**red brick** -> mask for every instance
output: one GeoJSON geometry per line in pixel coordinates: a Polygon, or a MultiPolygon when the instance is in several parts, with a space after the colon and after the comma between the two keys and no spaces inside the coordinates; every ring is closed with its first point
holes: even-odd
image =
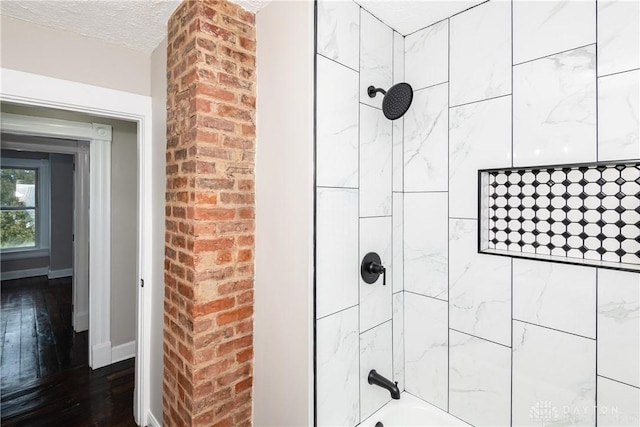
{"type": "Polygon", "coordinates": [[[192,314],[197,317],[214,313],[231,308],[235,305],[234,298],[222,298],[224,299],[219,299],[205,303],[196,305],[194,309],[192,314]]]}
{"type": "Polygon", "coordinates": [[[195,214],[195,219],[208,220],[224,220],[233,219],[236,214],[236,209],[219,208],[197,207],[196,206],[194,214],[195,214]]]}
{"type": "Polygon", "coordinates": [[[253,314],[253,306],[249,306],[243,307],[230,311],[219,314],[216,318],[216,323],[219,325],[224,325],[230,323],[235,322],[251,317],[253,314]]]}
{"type": "Polygon", "coordinates": [[[253,254],[252,250],[248,249],[250,250],[242,250],[238,252],[238,262],[245,262],[252,261],[253,259],[253,254]]]}
{"type": "Polygon", "coordinates": [[[251,377],[248,378],[239,382],[235,385],[235,392],[238,394],[252,387],[253,382],[251,377]]]}
{"type": "Polygon", "coordinates": [[[235,239],[231,237],[223,237],[225,238],[211,239],[199,239],[195,242],[194,249],[196,252],[211,251],[215,251],[232,248],[235,244],[235,239]]]}
{"type": "Polygon", "coordinates": [[[236,102],[236,95],[234,92],[224,89],[206,84],[199,83],[196,87],[196,94],[199,95],[210,97],[219,101],[228,102],[236,102]]]}
{"type": "Polygon", "coordinates": [[[226,0],[183,1],[168,22],[167,73],[167,132],[165,214],[165,280],[163,328],[164,374],[162,385],[165,426],[249,426],[251,422],[251,404],[253,341],[253,272],[255,216],[255,60],[255,15],[226,0]]]}
{"type": "Polygon", "coordinates": [[[240,351],[236,354],[236,360],[238,363],[242,363],[252,359],[253,357],[253,348],[249,348],[244,350],[240,351]]]}

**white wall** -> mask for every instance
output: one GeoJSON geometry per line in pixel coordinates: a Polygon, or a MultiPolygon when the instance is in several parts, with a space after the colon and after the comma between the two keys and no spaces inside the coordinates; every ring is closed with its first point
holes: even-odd
{"type": "Polygon", "coordinates": [[[56,276],[70,270],[73,265],[73,220],[74,198],[74,171],[73,166],[74,156],[66,154],[58,154],[50,153],[51,189],[51,206],[50,251],[49,270],[56,276]]]}
{"type": "Polygon", "coordinates": [[[66,31],[44,27],[36,24],[0,15],[0,60],[2,67],[57,78],[145,95],[150,95],[150,58],[148,54],[66,31]]]}
{"type": "MultiPolygon", "coordinates": [[[[166,76],[167,38],[153,51],[151,58],[151,87],[153,123],[153,132],[152,136],[156,150],[152,153],[154,166],[153,173],[154,199],[154,220],[153,228],[157,231],[154,235],[153,252],[153,265],[154,277],[162,278],[164,274],[164,237],[165,217],[164,213],[165,201],[164,194],[166,190],[165,158],[166,146],[166,92],[166,76]]],[[[162,422],[163,346],[164,291],[163,280],[157,280],[152,289],[151,337],[150,368],[151,373],[150,382],[151,393],[150,400],[150,412],[158,422],[162,422]]]]}
{"type": "Polygon", "coordinates": [[[272,2],[257,14],[257,142],[256,175],[256,245],[254,339],[254,401],[253,424],[259,426],[290,426],[313,425],[313,346],[312,276],[313,272],[313,90],[313,2],[272,2]]]}
{"type": "MultiPolygon", "coordinates": [[[[136,299],[138,251],[138,217],[137,213],[139,208],[138,187],[137,124],[132,122],[109,120],[109,123],[113,122],[112,134],[111,161],[111,288],[111,342],[113,347],[135,340],[137,297],[136,299]]],[[[94,119],[101,123],[108,123],[101,119],[94,119]]]]}

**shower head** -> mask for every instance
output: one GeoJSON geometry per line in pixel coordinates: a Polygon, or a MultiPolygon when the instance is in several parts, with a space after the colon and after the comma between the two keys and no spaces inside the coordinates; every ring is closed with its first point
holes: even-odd
{"type": "Polygon", "coordinates": [[[373,86],[369,86],[368,91],[368,95],[372,98],[376,96],[377,92],[380,92],[384,94],[382,105],[383,112],[386,118],[391,120],[395,120],[403,116],[409,108],[412,102],[413,96],[413,91],[411,86],[407,83],[402,82],[394,85],[387,91],[373,86]]]}

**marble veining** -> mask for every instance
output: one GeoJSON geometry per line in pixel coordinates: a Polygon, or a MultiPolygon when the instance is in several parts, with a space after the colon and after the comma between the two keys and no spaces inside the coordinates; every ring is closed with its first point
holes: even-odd
{"type": "Polygon", "coordinates": [[[447,162],[448,124],[448,103],[447,84],[442,84],[415,92],[412,106],[405,115],[404,128],[404,191],[446,191],[448,179],[447,162]]]}
{"type": "MultiPolygon", "coordinates": [[[[365,332],[360,335],[360,390],[361,400],[360,405],[361,413],[360,411],[361,420],[365,419],[391,399],[389,391],[377,386],[368,384],[368,374],[372,368],[388,379],[393,377],[392,352],[392,322],[388,321],[383,324],[365,332]]],[[[335,389],[335,394],[340,395],[339,389],[335,389]]]]}
{"type": "Polygon", "coordinates": [[[447,302],[405,292],[405,390],[442,409],[447,410],[448,368],[448,340],[447,317],[447,302]]]}
{"type": "Polygon", "coordinates": [[[596,272],[595,268],[520,259],[513,259],[513,315],[516,319],[596,339],[596,272]],[[571,307],[571,311],[567,311],[567,307],[571,307]]]}
{"type": "Polygon", "coordinates": [[[605,426],[616,427],[637,427],[640,423],[640,389],[605,378],[597,376],[597,397],[599,410],[597,416],[597,425],[601,427],[605,426]]]}
{"type": "Polygon", "coordinates": [[[477,253],[477,222],[473,220],[451,219],[449,223],[450,260],[449,267],[450,280],[449,287],[449,316],[451,328],[508,346],[511,345],[511,265],[509,258],[491,256],[477,253]]]}
{"type": "Polygon", "coordinates": [[[317,52],[355,70],[358,70],[359,64],[359,35],[360,37],[359,18],[360,8],[354,1],[340,1],[318,0],[318,14],[317,52]]]}
{"type": "Polygon", "coordinates": [[[499,168],[511,165],[511,96],[499,98],[451,108],[449,120],[449,168],[450,216],[462,218],[477,218],[478,188],[478,169],[499,168]]]}
{"type": "Polygon", "coordinates": [[[517,64],[534,59],[595,43],[596,39],[596,11],[595,0],[574,1],[562,0],[549,0],[545,1],[513,1],[513,63],[517,64]]]}
{"type": "Polygon", "coordinates": [[[640,273],[628,272],[598,269],[598,374],[635,386],[640,387],[640,334],[640,273]]]}
{"type": "Polygon", "coordinates": [[[513,94],[513,161],[515,166],[542,165],[588,162],[594,162],[596,158],[596,89],[595,66],[595,45],[589,46],[515,66],[513,72],[514,83],[513,94]]]}
{"type": "Polygon", "coordinates": [[[405,74],[407,82],[416,90],[442,83],[448,81],[448,69],[449,65],[448,50],[448,42],[449,20],[444,20],[440,22],[405,37],[405,74]]]}
{"type": "Polygon", "coordinates": [[[393,199],[392,234],[393,242],[392,246],[393,264],[393,278],[392,282],[393,286],[393,293],[396,294],[404,289],[404,204],[404,195],[401,193],[393,193],[393,199]]]}
{"type": "Polygon", "coordinates": [[[400,390],[404,390],[405,386],[405,373],[404,362],[405,364],[404,349],[405,344],[404,337],[404,292],[399,292],[393,295],[393,325],[393,380],[398,382],[398,386],[400,390]]]}
{"type": "Polygon", "coordinates": [[[640,68],[640,30],[640,3],[636,1],[616,0],[597,0],[598,23],[597,27],[598,57],[598,75],[600,76],[640,68]]]}
{"type": "Polygon", "coordinates": [[[491,1],[451,18],[450,47],[450,105],[456,105],[500,96],[511,93],[511,2],[491,1]]]}
{"type": "Polygon", "coordinates": [[[316,275],[317,280],[316,303],[316,313],[319,318],[357,304],[358,300],[358,210],[357,190],[347,189],[317,188],[317,252],[316,275]]]}
{"type": "Polygon", "coordinates": [[[381,109],[383,96],[379,94],[374,98],[370,98],[367,93],[367,89],[370,85],[387,90],[391,87],[393,79],[392,73],[393,63],[393,30],[361,7],[360,67],[360,102],[381,109]]]}
{"type": "Polygon", "coordinates": [[[451,330],[449,347],[450,355],[449,380],[449,412],[475,426],[510,426],[511,402],[510,388],[511,376],[511,352],[510,348],[451,330]]]}
{"type": "Polygon", "coordinates": [[[595,425],[595,415],[592,409],[595,403],[596,374],[595,370],[596,352],[596,342],[593,340],[517,321],[513,321],[513,386],[512,419],[513,425],[524,426],[540,426],[543,420],[551,425],[576,426],[595,425]],[[582,408],[592,408],[585,412],[582,408]]]}
{"type": "Polygon", "coordinates": [[[360,174],[359,182],[360,210],[360,217],[391,215],[392,201],[392,123],[383,114],[381,110],[361,104],[360,109],[360,148],[359,152],[360,164],[359,168],[360,174]]]}
{"type": "Polygon", "coordinates": [[[405,37],[395,31],[393,33],[393,85],[405,81],[405,37]]]}
{"type": "Polygon", "coordinates": [[[317,345],[316,349],[317,365],[317,382],[318,426],[354,426],[359,422],[360,410],[359,383],[359,350],[358,311],[357,306],[324,318],[317,321],[317,345]],[[340,389],[340,394],[334,391],[340,389]]]}
{"type": "Polygon", "coordinates": [[[404,188],[404,166],[403,162],[404,138],[404,118],[400,118],[392,122],[392,134],[393,144],[392,155],[393,159],[392,184],[392,190],[398,192],[402,192],[404,188]]]}
{"type": "Polygon", "coordinates": [[[404,193],[404,290],[444,300],[448,299],[448,247],[447,224],[447,193],[404,193]]]}
{"type": "Polygon", "coordinates": [[[316,148],[317,164],[317,185],[331,187],[343,187],[358,188],[358,132],[359,114],[358,91],[358,73],[317,54],[317,63],[318,75],[317,80],[318,94],[316,103],[317,107],[317,144],[316,148]]]}
{"type": "Polygon", "coordinates": [[[636,70],[604,77],[598,78],[598,160],[613,160],[636,159],[640,158],[640,70],[636,70]]]}

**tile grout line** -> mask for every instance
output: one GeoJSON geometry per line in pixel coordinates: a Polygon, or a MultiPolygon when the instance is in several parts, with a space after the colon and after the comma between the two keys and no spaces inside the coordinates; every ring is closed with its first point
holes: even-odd
{"type": "Polygon", "coordinates": [[[489,2],[489,0],[486,0],[482,2],[465,9],[459,12],[453,14],[449,16],[438,21],[432,23],[426,26],[411,32],[403,36],[406,38],[406,37],[417,33],[431,27],[441,23],[455,16],[459,15],[477,7],[489,2]]]}
{"type": "MultiPolygon", "coordinates": [[[[598,67],[598,0],[594,0],[595,14],[595,31],[596,35],[595,52],[595,135],[595,153],[596,161],[598,161],[600,156],[599,149],[599,90],[598,67]]],[[[598,383],[597,379],[598,373],[598,310],[599,271],[596,267],[595,272],[596,281],[595,286],[596,295],[595,296],[595,339],[595,355],[594,404],[597,409],[598,401],[598,383]]],[[[596,409],[594,416],[594,423],[595,427],[598,427],[598,412],[596,409]]],[[[600,217],[602,220],[602,213],[600,217]]]]}
{"type": "Polygon", "coordinates": [[[450,151],[450,117],[451,107],[450,109],[451,98],[450,94],[451,90],[451,21],[449,17],[447,20],[447,154],[447,230],[447,412],[450,412],[450,389],[451,341],[451,331],[450,322],[451,313],[449,300],[451,299],[450,292],[450,228],[450,180],[449,173],[450,151]]]}
{"type": "MultiPolygon", "coordinates": [[[[602,75],[597,76],[599,75],[595,74],[598,79],[605,78],[609,77],[633,72],[640,71],[640,68],[631,68],[631,69],[620,71],[602,75]]],[[[596,47],[596,55],[597,53],[597,45],[596,47]]],[[[597,61],[596,63],[596,68],[597,66],[597,61]]]]}
{"type": "MultiPolygon", "coordinates": [[[[394,260],[395,256],[394,241],[395,230],[394,223],[395,205],[393,196],[394,180],[394,141],[395,129],[392,120],[391,125],[391,207],[391,240],[390,244],[391,250],[391,258],[390,263],[393,277],[394,270],[394,260]]],[[[391,286],[392,285],[390,302],[391,306],[391,361],[391,376],[396,382],[395,373],[395,327],[394,298],[393,287],[395,286],[395,282],[392,276],[391,286]]],[[[395,83],[396,66],[395,55],[395,35],[396,31],[392,29],[392,46],[391,50],[392,76],[392,87],[395,83]]]]}
{"type": "Polygon", "coordinates": [[[326,319],[337,314],[343,313],[351,309],[358,307],[358,304],[355,304],[348,307],[340,309],[336,311],[322,316],[317,318],[316,321],[326,319]]]}
{"type": "MultiPolygon", "coordinates": [[[[513,329],[514,325],[513,310],[513,258],[510,258],[510,278],[511,292],[510,305],[511,310],[510,329],[511,333],[510,370],[510,394],[509,409],[510,425],[513,425],[513,407],[514,385],[514,360],[513,329]]],[[[513,7],[513,0],[510,0],[510,27],[511,37],[510,42],[511,46],[511,64],[510,68],[511,78],[511,141],[510,145],[511,149],[511,167],[513,167],[514,161],[514,98],[515,100],[514,91],[514,30],[513,7]]]]}
{"type": "Polygon", "coordinates": [[[577,50],[586,48],[591,46],[595,46],[597,44],[595,43],[589,43],[584,45],[578,46],[568,49],[562,51],[556,52],[550,54],[535,58],[527,60],[514,64],[513,65],[514,67],[533,62],[539,60],[549,58],[554,56],[571,52],[577,50]]]}
{"type": "MultiPolygon", "coordinates": [[[[594,369],[595,375],[594,381],[595,391],[595,401],[594,403],[597,408],[598,402],[598,383],[597,379],[598,375],[598,324],[599,302],[598,294],[599,292],[599,273],[600,269],[596,268],[595,275],[596,280],[595,281],[595,317],[595,371],[594,369]]],[[[595,421],[595,427],[597,427],[597,412],[596,410],[595,421]]]]}
{"type": "Polygon", "coordinates": [[[354,69],[349,66],[342,63],[335,59],[329,57],[321,53],[316,50],[316,55],[317,55],[325,59],[343,67],[349,69],[347,70],[353,71],[357,73],[359,73],[359,71],[354,69]]]}
{"type": "MultiPolygon", "coordinates": [[[[357,282],[358,292],[358,366],[357,376],[358,380],[358,404],[357,417],[358,423],[362,421],[362,411],[361,362],[361,334],[360,313],[361,309],[360,305],[361,299],[360,278],[358,274],[357,282]]],[[[358,212],[357,227],[358,231],[357,254],[358,263],[360,263],[360,235],[361,231],[360,208],[361,185],[360,181],[361,169],[360,161],[361,139],[361,104],[359,101],[358,106],[358,177],[358,212]]],[[[362,20],[362,13],[363,9],[360,5],[358,20],[358,64],[359,68],[358,75],[358,102],[360,99],[360,95],[362,75],[360,71],[361,66],[362,20]]]]}
{"type": "Polygon", "coordinates": [[[475,100],[455,105],[450,105],[449,108],[450,109],[477,104],[483,102],[499,99],[511,96],[513,94],[510,93],[487,98],[475,100]]]}
{"type": "Polygon", "coordinates": [[[595,14],[595,30],[596,34],[595,53],[595,71],[594,69],[595,77],[595,159],[597,163],[599,160],[599,90],[598,67],[598,4],[598,0],[594,0],[595,14]]]}
{"type": "Polygon", "coordinates": [[[449,80],[445,81],[444,81],[426,86],[416,89],[414,89],[414,93],[429,89],[436,88],[434,87],[440,86],[444,84],[448,83],[449,80]]]}
{"type": "Polygon", "coordinates": [[[317,109],[318,61],[318,4],[317,0],[314,3],[314,59],[313,70],[314,74],[313,89],[313,190],[313,267],[313,281],[312,285],[313,305],[313,405],[313,419],[314,425],[318,425],[318,362],[317,358],[318,352],[317,325],[318,321],[317,316],[317,296],[318,292],[317,279],[317,235],[318,213],[317,157],[317,122],[318,116],[317,109]]]}
{"type": "Polygon", "coordinates": [[[528,325],[541,328],[548,330],[558,332],[580,338],[585,339],[596,342],[596,338],[592,338],[590,337],[559,329],[539,324],[534,323],[520,319],[515,318],[512,320],[528,325]]]}
{"type": "MultiPolygon", "coordinates": [[[[361,332],[360,335],[362,335],[388,323],[393,321],[392,317],[379,323],[361,332]]],[[[393,328],[393,326],[391,323],[391,327],[393,328]]]]}
{"type": "Polygon", "coordinates": [[[511,349],[512,347],[508,345],[500,343],[496,341],[492,340],[476,335],[454,328],[448,328],[452,331],[471,337],[490,343],[506,348],[511,349]]]}
{"type": "Polygon", "coordinates": [[[610,377],[599,374],[598,375],[597,373],[596,378],[598,377],[611,381],[636,389],[640,390],[640,386],[636,386],[632,384],[627,383],[610,377]]]}
{"type": "Polygon", "coordinates": [[[438,301],[448,303],[448,301],[443,299],[426,295],[411,291],[406,290],[403,292],[418,296],[422,297],[427,298],[438,301]]]}

